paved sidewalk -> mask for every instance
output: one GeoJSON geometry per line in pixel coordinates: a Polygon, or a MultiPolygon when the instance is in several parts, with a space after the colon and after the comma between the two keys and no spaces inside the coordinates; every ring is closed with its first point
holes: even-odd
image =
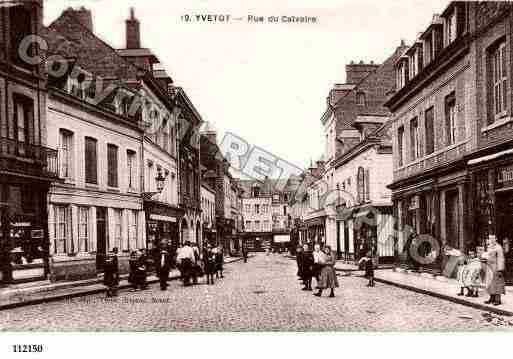
{"type": "Polygon", "coordinates": [[[447,278],[442,276],[436,276],[426,273],[421,273],[409,272],[402,270],[382,270],[380,271],[375,271],[375,281],[399,287],[405,289],[447,300],[452,302],[457,303],[507,316],[513,316],[513,287],[510,286],[506,287],[506,295],[502,297],[502,305],[498,306],[488,305],[483,303],[490,297],[484,290],[480,290],[478,299],[464,296],[458,296],[460,289],[456,280],[447,278]]]}
{"type": "MultiPolygon", "coordinates": [[[[60,282],[52,283],[48,281],[44,281],[32,283],[12,285],[5,288],[0,289],[0,310],[16,308],[17,307],[77,297],[105,292],[106,288],[103,284],[103,278],[99,277],[86,280],[66,282],[60,282]]],[[[128,274],[120,275],[120,280],[119,289],[125,289],[131,286],[128,282],[128,274]]],[[[179,270],[171,270],[169,280],[175,280],[180,278],[179,270]]],[[[225,264],[241,261],[243,257],[226,257],[225,264]]],[[[158,278],[154,275],[146,277],[149,284],[158,282],[158,278]]]]}

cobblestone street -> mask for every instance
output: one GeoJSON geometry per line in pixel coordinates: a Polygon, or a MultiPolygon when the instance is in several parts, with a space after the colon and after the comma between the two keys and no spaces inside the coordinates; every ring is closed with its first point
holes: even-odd
{"type": "Polygon", "coordinates": [[[161,292],[157,284],[151,285],[150,289],[143,292],[121,291],[119,297],[112,301],[106,301],[101,294],[9,310],[0,312],[0,329],[5,330],[111,330],[202,331],[222,330],[231,331],[269,331],[280,330],[301,331],[314,330],[319,331],[330,330],[353,331],[373,330],[378,331],[419,330],[487,330],[500,329],[486,322],[482,315],[482,311],[378,283],[375,288],[366,288],[366,279],[355,276],[339,276],[340,286],[336,298],[314,297],[311,292],[302,292],[295,275],[295,262],[279,255],[258,254],[246,263],[239,262],[227,265],[224,279],[219,279],[213,287],[202,284],[191,287],[183,287],[179,281],[171,281],[167,292],[161,292]]]}

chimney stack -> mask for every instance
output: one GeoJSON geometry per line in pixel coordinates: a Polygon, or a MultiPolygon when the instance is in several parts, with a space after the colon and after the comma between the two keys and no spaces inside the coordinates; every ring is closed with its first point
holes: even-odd
{"type": "Polygon", "coordinates": [[[66,10],[67,12],[71,12],[76,19],[85,27],[89,29],[89,31],[93,32],[93,22],[92,15],[91,11],[82,6],[79,10],[75,10],[71,7],[66,10]]]}
{"type": "Polygon", "coordinates": [[[133,6],[130,10],[130,19],[126,20],[126,49],[137,49],[141,48],[140,39],[140,26],[139,22],[135,17],[133,6]]]}

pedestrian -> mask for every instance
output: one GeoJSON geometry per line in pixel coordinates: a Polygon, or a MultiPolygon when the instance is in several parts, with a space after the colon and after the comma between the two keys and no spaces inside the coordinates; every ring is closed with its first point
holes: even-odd
{"type": "Polygon", "coordinates": [[[224,256],[223,252],[223,248],[222,246],[218,246],[217,248],[216,255],[216,278],[224,278],[223,273],[224,256]]]}
{"type": "Polygon", "coordinates": [[[214,283],[214,275],[216,272],[216,255],[211,245],[209,243],[206,248],[204,250],[203,257],[205,272],[207,279],[207,284],[209,285],[213,285],[214,283]]]}
{"type": "Polygon", "coordinates": [[[104,284],[107,288],[106,293],[106,297],[110,297],[117,296],[117,287],[119,284],[119,276],[118,253],[118,248],[114,247],[107,257],[104,266],[104,284]]]}
{"type": "Polygon", "coordinates": [[[149,266],[148,260],[145,249],[141,249],[138,256],[136,268],[136,286],[142,290],[148,289],[147,288],[147,276],[148,264],[149,266]]]}
{"type": "Polygon", "coordinates": [[[374,265],[373,260],[372,251],[368,251],[365,256],[360,259],[359,262],[363,267],[365,271],[365,276],[369,281],[367,285],[369,287],[374,287],[374,265]]]}
{"type": "Polygon", "coordinates": [[[246,263],[247,263],[248,259],[248,251],[245,245],[243,245],[242,250],[243,262],[246,263]]]}
{"type": "Polygon", "coordinates": [[[194,255],[194,262],[192,266],[192,272],[193,284],[198,284],[198,277],[202,277],[203,275],[203,271],[201,267],[200,252],[199,248],[196,242],[191,245],[194,255]]]}
{"type": "Polygon", "coordinates": [[[163,292],[167,289],[168,285],[169,274],[171,266],[171,256],[168,250],[167,250],[165,242],[161,242],[160,247],[157,258],[155,259],[156,271],[158,278],[159,278],[160,288],[163,292]]]}
{"type": "Polygon", "coordinates": [[[311,287],[313,273],[314,261],[314,257],[312,252],[307,244],[304,244],[302,251],[302,278],[304,286],[301,290],[308,291],[312,291],[312,285],[311,287]]]}
{"type": "Polygon", "coordinates": [[[485,268],[485,278],[486,290],[491,297],[484,304],[492,304],[496,306],[501,305],[501,295],[505,293],[505,281],[504,276],[505,264],[504,253],[501,245],[497,243],[497,239],[495,235],[489,234],[487,242],[487,251],[483,254],[482,258],[486,265],[485,268]]]}
{"type": "Polygon", "coordinates": [[[334,287],[336,289],[339,285],[334,267],[336,260],[336,256],[332,251],[330,246],[325,246],[323,254],[320,258],[319,262],[322,266],[320,277],[320,281],[318,284],[318,292],[313,295],[320,297],[324,289],[330,289],[329,297],[335,297],[334,287]]]}
{"type": "Polygon", "coordinates": [[[467,297],[478,297],[478,292],[481,285],[480,278],[481,266],[480,261],[475,250],[470,250],[467,259],[465,269],[463,273],[463,281],[464,285],[467,289],[467,297]]]}
{"type": "Polygon", "coordinates": [[[177,259],[179,261],[180,265],[181,276],[184,286],[190,286],[190,280],[194,275],[193,271],[193,267],[195,263],[195,255],[194,251],[191,246],[189,241],[186,241],[183,247],[180,250],[177,259]]]}
{"type": "Polygon", "coordinates": [[[323,258],[323,253],[319,244],[315,244],[314,247],[313,256],[314,260],[313,271],[313,277],[315,277],[317,282],[318,283],[320,279],[320,274],[322,267],[321,259],[323,258]]]}
{"type": "Polygon", "coordinates": [[[128,281],[132,286],[132,290],[130,291],[134,291],[137,290],[137,283],[136,278],[137,266],[138,258],[137,251],[132,251],[129,258],[129,272],[128,281]]]}
{"type": "Polygon", "coordinates": [[[303,254],[302,247],[298,246],[298,247],[296,250],[296,255],[297,271],[297,275],[302,282],[303,278],[303,254]]]}

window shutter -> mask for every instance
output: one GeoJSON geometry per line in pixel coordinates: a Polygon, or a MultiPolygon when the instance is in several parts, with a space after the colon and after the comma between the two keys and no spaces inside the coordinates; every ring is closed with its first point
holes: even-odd
{"type": "Polygon", "coordinates": [[[86,183],[94,184],[98,184],[97,177],[97,141],[92,138],[85,138],[85,167],[86,183]]]}
{"type": "Polygon", "coordinates": [[[108,186],[111,187],[118,187],[118,151],[117,146],[109,144],[107,153],[108,159],[107,157],[108,163],[108,186]]]}
{"type": "Polygon", "coordinates": [[[369,178],[370,171],[369,169],[365,169],[365,177],[364,175],[365,181],[365,201],[370,201],[370,176],[369,178]]]}

